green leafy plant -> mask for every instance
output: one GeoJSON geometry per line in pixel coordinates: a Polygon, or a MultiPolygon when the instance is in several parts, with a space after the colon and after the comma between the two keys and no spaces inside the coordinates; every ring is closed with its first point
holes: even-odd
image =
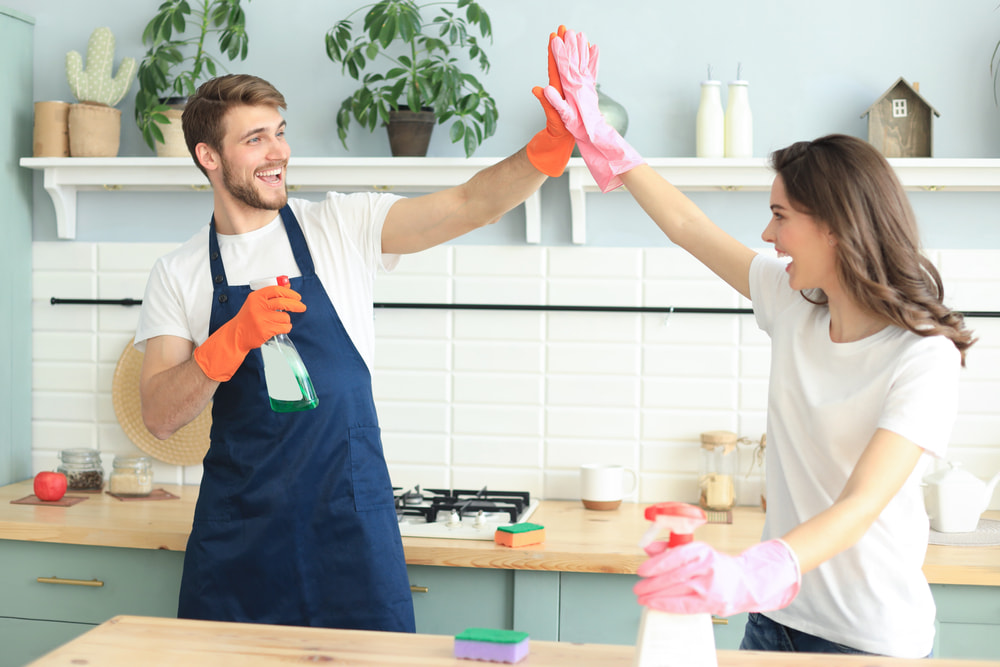
{"type": "Polygon", "coordinates": [[[142,39],[148,50],[138,69],[139,89],[136,96],[135,119],[147,144],[153,149],[156,141],[163,142],[163,136],[158,124],[166,124],[170,122],[163,113],[169,108],[163,100],[173,97],[185,98],[193,94],[201,83],[217,74],[223,67],[217,58],[208,52],[206,42],[212,35],[217,34],[219,52],[231,61],[237,58],[244,61],[248,52],[248,36],[245,29],[245,16],[240,0],[167,0],[159,6],[156,14],[144,28],[142,39]]]}
{"type": "Polygon", "coordinates": [[[453,119],[448,135],[453,143],[463,141],[466,157],[471,156],[484,139],[495,134],[498,115],[495,101],[474,75],[463,71],[452,51],[462,52],[486,74],[490,63],[472,29],[477,28],[482,38],[492,40],[491,22],[486,11],[475,0],[450,0],[419,5],[413,0],[384,0],[356,9],[329,29],[326,35],[326,52],[331,61],[342,64],[342,71],[361,83],[361,87],[343,101],[336,117],[338,135],[345,148],[348,129],[352,118],[372,132],[378,124],[388,124],[390,112],[404,105],[414,111],[431,108],[439,125],[453,119]],[[356,34],[352,16],[366,9],[360,34],[356,34]],[[363,73],[378,59],[388,63],[386,71],[363,73]],[[429,22],[423,18],[422,11],[435,6],[439,11],[429,22]]]}

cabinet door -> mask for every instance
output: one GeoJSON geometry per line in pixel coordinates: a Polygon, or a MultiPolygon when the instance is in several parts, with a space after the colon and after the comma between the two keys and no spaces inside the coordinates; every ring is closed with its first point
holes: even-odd
{"type": "MultiPolygon", "coordinates": [[[[560,606],[559,641],[635,645],[637,637],[642,608],[637,602],[632,589],[639,577],[633,575],[586,573],[564,573],[560,577],[560,606]]],[[[727,619],[712,618],[716,648],[722,650],[737,650],[742,639],[747,615],[739,614],[727,619]]]]}
{"type": "Polygon", "coordinates": [[[973,659],[1000,659],[1000,642],[997,638],[1000,633],[1000,591],[998,587],[957,585],[931,585],[937,608],[937,635],[935,643],[934,658],[973,659]]]}
{"type": "Polygon", "coordinates": [[[0,540],[0,616],[29,619],[98,624],[120,614],[171,617],[176,615],[184,552],[0,540]]]}
{"type": "Polygon", "coordinates": [[[411,565],[407,567],[412,591],[417,633],[455,635],[470,627],[513,629],[513,574],[511,570],[411,565]]]}
{"type": "Polygon", "coordinates": [[[96,626],[88,624],[41,621],[0,617],[0,644],[3,648],[0,652],[0,667],[21,667],[82,634],[96,626]]]}

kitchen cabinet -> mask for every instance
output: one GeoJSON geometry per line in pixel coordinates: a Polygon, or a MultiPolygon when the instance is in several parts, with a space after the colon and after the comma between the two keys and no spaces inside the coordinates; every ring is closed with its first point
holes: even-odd
{"type": "Polygon", "coordinates": [[[33,102],[33,19],[17,12],[0,7],[0,78],[4,83],[3,102],[0,106],[0,162],[3,168],[0,177],[0,234],[4,240],[0,247],[0,263],[8,280],[13,280],[17,287],[0,290],[0,485],[31,475],[31,311],[32,176],[18,165],[18,157],[32,154],[33,102]]]}
{"type": "Polygon", "coordinates": [[[411,585],[417,633],[454,635],[469,627],[481,627],[503,629],[513,629],[513,584],[514,572],[510,570],[482,569],[454,567],[420,566],[409,565],[407,569],[411,585]]]}
{"type": "Polygon", "coordinates": [[[4,649],[0,656],[0,665],[17,667],[116,615],[125,613],[148,616],[175,617],[184,552],[4,540],[0,540],[0,644],[4,649]]]}
{"type": "Polygon", "coordinates": [[[931,586],[937,607],[937,630],[934,652],[935,657],[1000,660],[1000,591],[997,587],[940,584],[931,586]]]}

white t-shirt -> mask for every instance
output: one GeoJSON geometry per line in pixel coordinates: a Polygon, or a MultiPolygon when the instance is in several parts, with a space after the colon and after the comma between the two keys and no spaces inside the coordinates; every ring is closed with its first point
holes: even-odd
{"type": "MultiPolygon", "coordinates": [[[[401,197],[383,193],[344,194],[332,192],[320,203],[294,198],[288,202],[301,227],[318,276],[354,344],[371,371],[374,357],[373,282],[378,269],[392,271],[400,257],[381,253],[381,232],[389,208],[401,197]]],[[[208,225],[177,249],[157,260],[148,280],[135,337],[137,350],[144,351],[146,340],[161,335],[178,336],[199,345],[207,339],[213,298],[213,285],[209,259],[209,229],[208,225]]],[[[300,276],[280,215],[262,229],[239,235],[218,235],[219,247],[229,285],[246,285],[253,279],[277,275],[300,276]]]]}
{"type": "MultiPolygon", "coordinates": [[[[952,342],[943,336],[922,337],[894,325],[856,342],[834,343],[829,338],[829,308],[812,304],[789,286],[784,261],[757,256],[750,268],[750,290],[757,323],[772,339],[767,426],[767,510],[763,539],[776,539],[833,504],[877,427],[899,434],[935,456],[944,455],[956,416],[960,354],[952,342]]],[[[862,538],[853,546],[804,575],[799,595],[788,608],[764,614],[792,628],[868,652],[908,658],[925,657],[933,648],[935,605],[922,569],[929,529],[920,483],[928,459],[925,455],[897,495],[893,498],[862,538]]]]}

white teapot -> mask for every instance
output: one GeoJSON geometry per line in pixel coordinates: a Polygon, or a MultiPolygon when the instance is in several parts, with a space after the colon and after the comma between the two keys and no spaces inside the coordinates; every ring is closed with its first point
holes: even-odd
{"type": "Polygon", "coordinates": [[[925,477],[923,481],[925,505],[930,521],[930,527],[936,531],[946,533],[969,532],[975,531],[981,514],[986,510],[996,486],[1000,480],[1000,473],[996,474],[988,484],[955,463],[949,462],[946,467],[925,477]]]}

